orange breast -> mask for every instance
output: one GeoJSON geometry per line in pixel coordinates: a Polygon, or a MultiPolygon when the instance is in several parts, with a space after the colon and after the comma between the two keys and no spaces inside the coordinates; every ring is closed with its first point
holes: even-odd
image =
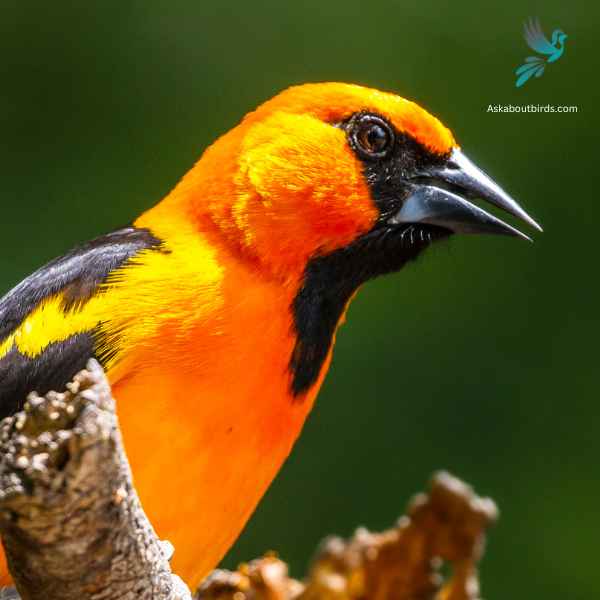
{"type": "Polygon", "coordinates": [[[237,273],[231,286],[224,284],[224,310],[209,325],[200,323],[186,343],[178,342],[176,354],[168,350],[171,333],[163,331],[164,351],[159,347],[149,349],[147,359],[138,356],[136,364],[146,364],[148,368],[135,368],[113,385],[121,426],[136,485],[144,507],[159,536],[175,545],[174,570],[194,587],[216,565],[234,541],[289,453],[317,393],[318,385],[302,401],[294,401],[289,393],[288,363],[293,345],[289,299],[281,295],[281,289],[257,287],[240,280],[241,275],[237,273]]]}

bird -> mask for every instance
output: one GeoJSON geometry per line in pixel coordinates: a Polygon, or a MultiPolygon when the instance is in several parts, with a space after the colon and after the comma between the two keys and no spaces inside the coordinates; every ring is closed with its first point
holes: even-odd
{"type": "Polygon", "coordinates": [[[524,25],[524,37],[530,48],[545,56],[530,56],[525,59],[525,63],[517,68],[515,72],[517,76],[516,87],[522,87],[532,76],[541,77],[547,64],[557,61],[563,55],[565,47],[565,42],[568,36],[560,29],[555,29],[552,34],[551,42],[546,38],[541,28],[539,19],[530,18],[524,25]]]}
{"type": "MultiPolygon", "coordinates": [[[[489,203],[541,231],[534,219],[463,152],[449,129],[420,105],[396,94],[349,83],[325,82],[291,86],[265,102],[208,147],[168,195],[126,226],[82,244],[30,274],[0,300],[0,418],[21,410],[29,392],[60,391],[92,357],[103,366],[113,391],[126,450],[142,505],[160,537],[174,544],[173,570],[194,587],[215,567],[233,543],[294,446],[330,366],[336,333],[358,288],[375,277],[401,270],[434,244],[455,234],[497,234],[530,239],[526,234],[478,205],[477,200],[489,203]]],[[[2,567],[2,582],[10,581],[6,567],[2,567]]]]}

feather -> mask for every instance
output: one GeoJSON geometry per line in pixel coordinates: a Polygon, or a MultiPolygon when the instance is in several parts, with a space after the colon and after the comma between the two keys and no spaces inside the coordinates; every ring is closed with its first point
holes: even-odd
{"type": "Polygon", "coordinates": [[[536,72],[536,67],[530,67],[527,65],[528,69],[524,70],[520,75],[516,82],[516,87],[520,87],[526,83],[536,72]]]}
{"type": "Polygon", "coordinates": [[[555,53],[556,49],[545,36],[541,28],[540,22],[538,18],[531,19],[524,24],[524,37],[528,45],[535,51],[545,55],[551,55],[555,53]]]}
{"type": "Polygon", "coordinates": [[[540,59],[535,62],[531,61],[532,62],[527,62],[516,69],[515,73],[516,75],[520,75],[525,72],[529,70],[536,70],[539,66],[544,64],[544,63],[543,59],[540,59]]]}
{"type": "Polygon", "coordinates": [[[20,409],[28,392],[34,389],[42,394],[51,389],[61,390],[75,373],[83,368],[90,357],[95,356],[101,361],[113,351],[108,343],[102,348],[97,347],[98,324],[97,320],[82,329],[80,325],[73,325],[73,315],[81,316],[85,306],[99,291],[112,273],[133,259],[143,250],[163,251],[162,241],[154,237],[147,229],[128,227],[95,239],[72,250],[63,256],[50,262],[24,280],[0,300],[0,419],[20,409]],[[18,330],[27,318],[28,335],[18,330]],[[56,339],[49,333],[52,329],[52,323],[60,334],[56,339]]]}

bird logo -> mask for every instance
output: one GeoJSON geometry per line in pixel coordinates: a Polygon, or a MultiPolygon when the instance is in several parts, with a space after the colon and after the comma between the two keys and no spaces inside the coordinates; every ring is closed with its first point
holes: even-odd
{"type": "Polygon", "coordinates": [[[530,56],[525,59],[525,63],[517,68],[515,72],[517,76],[516,85],[517,88],[522,86],[533,77],[540,77],[544,72],[547,64],[555,62],[564,54],[565,42],[568,36],[560,29],[555,29],[552,34],[552,42],[548,40],[543,32],[538,18],[530,18],[524,25],[524,30],[523,34],[526,41],[530,48],[544,56],[530,56]]]}

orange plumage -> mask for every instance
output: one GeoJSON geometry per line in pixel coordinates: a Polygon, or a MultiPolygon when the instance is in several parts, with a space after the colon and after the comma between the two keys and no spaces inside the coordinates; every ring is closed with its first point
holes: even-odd
{"type": "MultiPolygon", "coordinates": [[[[136,486],[145,508],[160,537],[175,544],[174,570],[194,586],[215,566],[234,541],[290,451],[311,408],[330,362],[335,330],[356,287],[374,275],[399,268],[433,240],[453,232],[436,223],[393,226],[385,220],[402,207],[402,194],[385,192],[386,181],[406,177],[424,161],[436,165],[447,161],[457,146],[448,128],[415,104],[394,95],[352,85],[331,83],[292,87],[260,107],[212,145],[166,198],[135,221],[134,229],[117,234],[125,259],[90,279],[89,268],[34,303],[17,319],[14,297],[26,297],[33,285],[46,285],[43,270],[3,299],[0,316],[14,324],[0,329],[0,383],[3,360],[13,370],[17,360],[53,362],[52,349],[77,337],[82,349],[88,343],[109,374],[136,486]],[[390,135],[398,155],[378,180],[377,161],[391,160],[390,135]],[[76,305],[65,303],[67,283],[81,294],[76,305]],[[394,237],[398,256],[385,266],[387,246],[394,237]]],[[[0,385],[0,401],[18,409],[18,381],[0,385]]],[[[91,254],[118,242],[103,240],[72,258],[86,264],[91,254]]],[[[37,387],[52,385],[43,379],[37,387]]]]}

